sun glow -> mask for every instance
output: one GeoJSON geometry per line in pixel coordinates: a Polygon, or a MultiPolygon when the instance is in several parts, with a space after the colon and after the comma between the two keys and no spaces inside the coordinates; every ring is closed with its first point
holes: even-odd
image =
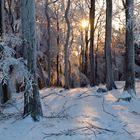
{"type": "Polygon", "coordinates": [[[88,28],[89,24],[89,21],[85,19],[84,18],[81,22],[81,25],[83,29],[84,29],[88,28]]]}

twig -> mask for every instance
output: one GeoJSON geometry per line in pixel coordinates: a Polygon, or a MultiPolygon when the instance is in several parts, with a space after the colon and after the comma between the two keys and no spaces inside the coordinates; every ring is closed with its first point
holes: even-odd
{"type": "MultiPolygon", "coordinates": [[[[71,116],[67,114],[67,110],[68,110],[74,106],[76,105],[76,104],[66,107],[67,101],[65,101],[65,102],[61,108],[61,110],[59,112],[51,112],[51,115],[49,116],[42,116],[45,118],[54,118],[65,119],[63,118],[67,119],[72,118],[71,116]]],[[[52,110],[49,105],[46,105],[50,107],[48,108],[52,111],[52,110]]]]}
{"type": "Polygon", "coordinates": [[[93,91],[90,89],[88,90],[87,90],[79,95],[77,96],[80,97],[89,91],[93,91]]]}
{"type": "Polygon", "coordinates": [[[116,131],[105,128],[102,128],[98,126],[96,126],[92,124],[87,122],[88,125],[83,127],[73,128],[75,129],[70,129],[58,132],[59,133],[49,133],[51,134],[47,133],[44,133],[46,136],[42,138],[44,139],[48,137],[55,136],[62,136],[63,135],[68,136],[79,135],[77,134],[82,135],[86,135],[84,134],[92,135],[94,132],[95,138],[96,136],[96,132],[95,134],[96,131],[99,132],[101,131],[99,130],[103,131],[107,131],[113,133],[117,132],[116,131]],[[91,131],[93,133],[87,133],[87,131],[91,131]]]}
{"type": "Polygon", "coordinates": [[[1,113],[0,120],[7,120],[7,119],[21,117],[22,115],[22,113],[9,113],[3,114],[5,113],[1,113]]]}
{"type": "Polygon", "coordinates": [[[88,122],[86,123],[90,126],[92,127],[90,128],[93,128],[106,131],[115,133],[116,131],[105,128],[100,127],[95,125],[88,122]]]}
{"type": "Polygon", "coordinates": [[[102,108],[103,106],[103,111],[108,114],[114,117],[118,117],[116,116],[111,113],[107,111],[106,110],[104,106],[104,98],[103,96],[102,108]]]}
{"type": "Polygon", "coordinates": [[[89,94],[78,98],[79,99],[81,99],[93,96],[99,98],[102,96],[98,95],[92,95],[94,94],[90,95],[89,94]]]}
{"type": "Polygon", "coordinates": [[[56,92],[51,92],[53,93],[50,93],[40,98],[43,99],[52,95],[57,95],[58,96],[65,97],[65,96],[60,94],[56,92]]]}
{"type": "Polygon", "coordinates": [[[124,128],[122,129],[131,136],[133,135],[129,132],[129,131],[124,128]]]}

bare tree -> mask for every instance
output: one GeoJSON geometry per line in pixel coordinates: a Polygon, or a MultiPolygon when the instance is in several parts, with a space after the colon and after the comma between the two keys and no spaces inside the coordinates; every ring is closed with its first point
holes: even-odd
{"type": "Polygon", "coordinates": [[[126,45],[126,79],[125,86],[124,90],[131,94],[136,94],[135,87],[135,59],[134,46],[134,42],[133,25],[133,16],[134,4],[134,0],[126,0],[126,4],[123,0],[123,3],[125,8],[126,20],[126,43],[125,41],[126,45]]]}
{"type": "Polygon", "coordinates": [[[95,84],[95,70],[94,66],[95,68],[94,55],[94,28],[95,14],[95,0],[91,0],[91,1],[90,5],[91,3],[90,11],[90,78],[91,86],[94,86],[95,84]]]}
{"type": "MultiPolygon", "coordinates": [[[[9,86],[9,81],[7,80],[6,82],[8,83],[3,83],[3,80],[1,84],[0,82],[0,103],[4,103],[8,101],[11,97],[11,94],[9,86]]],[[[0,37],[3,38],[4,34],[4,0],[1,0],[0,3],[0,37]]],[[[1,47],[0,52],[4,51],[3,50],[2,48],[4,47],[1,47]]]]}
{"type": "Polygon", "coordinates": [[[41,115],[42,117],[42,111],[40,99],[38,87],[37,78],[37,71],[36,58],[37,60],[36,51],[36,27],[35,8],[35,0],[21,0],[21,13],[22,23],[21,21],[22,27],[22,34],[24,47],[26,48],[27,62],[28,71],[29,71],[31,76],[29,77],[31,81],[31,85],[30,86],[30,81],[25,80],[26,84],[26,89],[24,95],[24,115],[32,114],[31,115],[34,121],[38,121],[40,117],[41,115]]]}
{"type": "Polygon", "coordinates": [[[70,22],[68,16],[70,8],[71,1],[69,0],[68,0],[66,9],[65,14],[65,19],[67,26],[67,32],[66,41],[64,47],[64,58],[65,68],[64,72],[65,78],[65,88],[68,89],[69,89],[69,80],[68,67],[68,63],[69,57],[68,59],[69,53],[68,55],[69,51],[68,53],[69,48],[68,50],[69,45],[70,33],[71,28],[70,27],[70,22]]]}
{"type": "MultiPolygon", "coordinates": [[[[1,0],[0,3],[0,36],[2,39],[3,33],[3,26],[4,24],[3,19],[4,15],[3,17],[4,8],[3,10],[4,3],[4,0],[1,0]]],[[[3,101],[3,86],[1,82],[0,84],[0,103],[4,102],[3,101]]],[[[0,51],[2,51],[1,49],[0,51]]]]}
{"type": "Polygon", "coordinates": [[[4,32],[4,0],[1,0],[0,3],[0,35],[2,38],[2,36],[4,32]]]}
{"type": "Polygon", "coordinates": [[[51,22],[48,10],[49,6],[49,4],[48,0],[46,0],[45,8],[45,12],[47,20],[47,31],[48,33],[47,38],[48,36],[47,41],[47,56],[48,70],[47,68],[48,74],[48,84],[47,82],[48,86],[50,86],[51,74],[51,64],[50,55],[51,41],[51,22]]]}
{"type": "Polygon", "coordinates": [[[116,89],[116,85],[115,85],[113,76],[112,63],[111,51],[111,47],[109,46],[111,46],[112,30],[112,0],[106,0],[106,25],[105,29],[106,27],[105,36],[105,50],[106,66],[106,86],[108,90],[116,89]]]}
{"type": "Polygon", "coordinates": [[[58,51],[57,52],[56,63],[57,77],[57,86],[60,86],[60,78],[59,80],[60,76],[60,73],[59,70],[60,72],[59,67],[59,60],[60,46],[60,35],[59,34],[60,30],[60,26],[59,23],[60,25],[59,20],[58,14],[59,12],[57,8],[56,12],[57,11],[56,15],[57,29],[57,47],[58,51]]]}

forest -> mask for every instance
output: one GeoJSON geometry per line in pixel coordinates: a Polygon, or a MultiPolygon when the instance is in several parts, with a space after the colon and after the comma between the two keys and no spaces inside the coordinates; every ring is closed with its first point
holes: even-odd
{"type": "Polygon", "coordinates": [[[140,47],[140,0],[0,0],[0,140],[55,140],[121,140],[125,139],[130,140],[140,140],[140,47]]]}

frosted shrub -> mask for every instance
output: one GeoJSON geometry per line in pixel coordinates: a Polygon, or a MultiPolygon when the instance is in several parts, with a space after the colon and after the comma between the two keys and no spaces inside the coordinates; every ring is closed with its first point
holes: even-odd
{"type": "Polygon", "coordinates": [[[7,43],[1,42],[0,45],[0,83],[7,84],[7,81],[11,79],[13,77],[15,78],[18,83],[22,83],[22,86],[26,86],[25,87],[26,92],[28,89],[28,93],[33,93],[31,92],[32,90],[32,77],[30,73],[29,73],[27,69],[26,62],[22,59],[24,58],[17,58],[19,59],[14,58],[15,51],[11,48],[7,46],[7,43]],[[26,81],[26,85],[25,83],[26,81]]]}

